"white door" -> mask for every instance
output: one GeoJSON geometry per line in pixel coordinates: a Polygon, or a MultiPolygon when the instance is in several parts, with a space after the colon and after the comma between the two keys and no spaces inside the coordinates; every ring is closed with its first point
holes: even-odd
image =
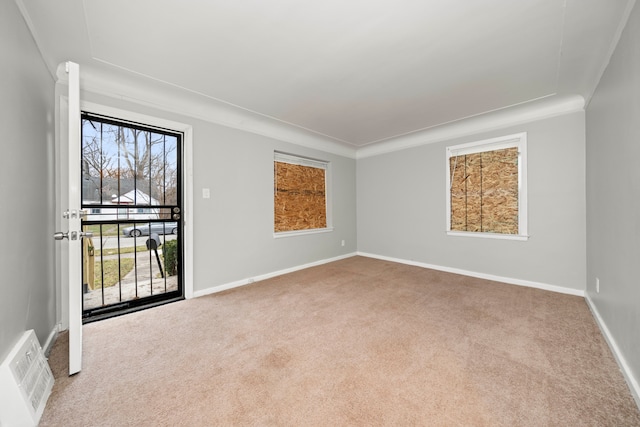
{"type": "Polygon", "coordinates": [[[69,136],[68,140],[69,148],[69,240],[69,349],[69,375],[75,374],[81,370],[82,360],[82,295],[80,291],[82,287],[82,242],[80,234],[81,228],[81,192],[80,107],[79,80],[79,65],[68,61],[67,70],[69,77],[69,136]]]}
{"type": "Polygon", "coordinates": [[[82,252],[81,211],[80,114],[79,83],[79,65],[68,61],[64,66],[68,79],[68,95],[66,101],[62,100],[61,105],[66,113],[66,123],[62,123],[62,139],[61,144],[67,144],[60,152],[67,150],[68,162],[67,166],[68,174],[60,179],[68,185],[67,196],[61,199],[66,199],[68,205],[64,208],[62,226],[67,223],[67,232],[57,232],[55,236],[57,240],[66,240],[62,245],[68,245],[66,252],[62,247],[62,266],[64,281],[63,295],[67,296],[67,309],[68,317],[69,339],[69,376],[81,371],[82,359],[82,271],[81,256],[82,252]]]}

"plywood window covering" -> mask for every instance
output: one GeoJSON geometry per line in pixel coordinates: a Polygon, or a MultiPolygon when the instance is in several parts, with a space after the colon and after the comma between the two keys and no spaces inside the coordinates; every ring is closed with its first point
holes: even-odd
{"type": "Polygon", "coordinates": [[[522,163],[526,147],[526,134],[519,134],[447,148],[448,174],[448,232],[485,233],[504,235],[526,235],[526,203],[524,199],[527,190],[523,186],[523,171],[527,172],[522,163]]]}
{"type": "Polygon", "coordinates": [[[274,157],[274,232],[279,233],[307,230],[324,229],[328,228],[327,213],[327,177],[328,163],[321,161],[275,152],[274,157]]]}

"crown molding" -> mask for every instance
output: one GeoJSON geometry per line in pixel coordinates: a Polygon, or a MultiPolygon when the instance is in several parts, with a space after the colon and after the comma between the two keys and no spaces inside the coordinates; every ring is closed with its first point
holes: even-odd
{"type": "MultiPolygon", "coordinates": [[[[99,68],[81,64],[81,90],[141,105],[187,117],[191,117],[216,124],[245,131],[286,142],[354,159],[356,158],[356,148],[344,142],[314,132],[219,100],[169,83],[130,73],[108,73],[99,68]]],[[[56,74],[58,84],[66,84],[66,77],[64,62],[58,66],[56,74]]]]}
{"type": "Polygon", "coordinates": [[[544,119],[580,111],[584,111],[585,102],[583,96],[575,95],[560,97],[554,95],[540,100],[529,102],[445,124],[383,141],[360,148],[357,152],[357,159],[380,155],[410,148],[477,134],[544,119]]]}
{"type": "Polygon", "coordinates": [[[29,30],[43,62],[47,70],[50,74],[53,79],[56,80],[55,67],[53,67],[50,61],[48,61],[46,56],[45,56],[41,38],[38,33],[31,17],[25,5],[23,0],[15,0],[15,4],[16,4],[21,14],[26,25],[29,30]]]}
{"type": "MultiPolygon", "coordinates": [[[[81,66],[81,90],[142,105],[186,117],[190,117],[317,150],[355,159],[365,158],[419,146],[476,134],[579,111],[584,111],[586,101],[580,95],[561,96],[556,95],[490,112],[392,138],[360,147],[353,146],[343,141],[335,140],[330,137],[241,108],[187,89],[143,76],[135,75],[131,73],[107,73],[102,67],[81,66]]],[[[59,83],[66,83],[66,75],[63,63],[58,66],[56,76],[59,83]]]]}

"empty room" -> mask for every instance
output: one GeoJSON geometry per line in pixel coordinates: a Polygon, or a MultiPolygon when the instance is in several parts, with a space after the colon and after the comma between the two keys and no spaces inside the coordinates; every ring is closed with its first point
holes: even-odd
{"type": "Polygon", "coordinates": [[[635,0],[404,0],[340,1],[2,0],[0,4],[3,155],[0,160],[4,247],[0,264],[0,426],[231,425],[640,426],[640,288],[635,267],[640,259],[640,181],[637,176],[640,141],[640,10],[635,0]]]}

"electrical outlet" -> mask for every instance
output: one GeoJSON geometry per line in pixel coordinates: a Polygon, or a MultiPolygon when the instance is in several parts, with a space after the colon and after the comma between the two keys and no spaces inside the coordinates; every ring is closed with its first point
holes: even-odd
{"type": "Polygon", "coordinates": [[[205,199],[209,199],[210,197],[210,189],[208,188],[203,188],[202,191],[202,197],[205,199]]]}
{"type": "Polygon", "coordinates": [[[341,246],[344,247],[345,245],[345,240],[342,240],[341,242],[341,246]]]}
{"type": "Polygon", "coordinates": [[[596,278],[596,292],[599,293],[600,291],[600,283],[599,278],[596,278]]]}

